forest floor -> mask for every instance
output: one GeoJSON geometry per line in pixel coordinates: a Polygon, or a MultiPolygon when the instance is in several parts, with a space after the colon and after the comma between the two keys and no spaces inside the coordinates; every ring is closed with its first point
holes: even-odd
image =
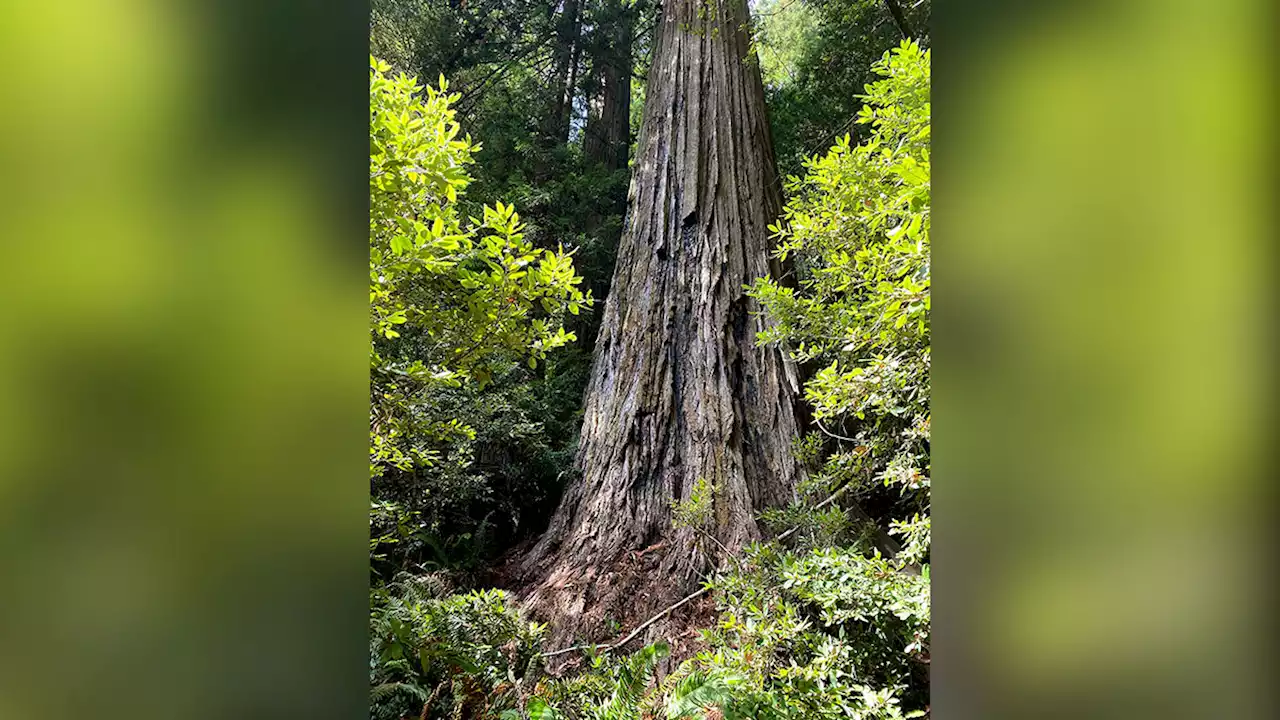
{"type": "MultiPolygon", "coordinates": [[[[661,641],[668,645],[670,653],[658,667],[659,676],[705,647],[699,630],[713,626],[718,616],[714,599],[708,593],[683,604],[659,618],[634,637],[630,637],[637,628],[654,620],[656,614],[647,609],[653,604],[646,598],[636,598],[634,604],[621,601],[626,595],[609,592],[610,588],[600,588],[582,588],[585,595],[602,595],[618,599],[607,607],[597,603],[588,603],[590,618],[582,627],[608,628],[606,632],[584,637],[574,635],[577,628],[549,627],[546,670],[553,675],[563,675],[580,669],[586,658],[581,652],[562,652],[577,645],[593,645],[607,647],[609,651],[638,649],[646,644],[661,641]],[[616,645],[625,640],[625,646],[616,645]]],[[[537,581],[524,576],[516,569],[536,541],[536,537],[521,543],[509,551],[481,576],[484,584],[505,590],[520,600],[535,621],[547,621],[536,602],[530,602],[530,597],[537,588],[537,581]]],[[[622,587],[643,587],[656,569],[661,548],[655,547],[632,553],[627,561],[600,582],[622,587]]]]}

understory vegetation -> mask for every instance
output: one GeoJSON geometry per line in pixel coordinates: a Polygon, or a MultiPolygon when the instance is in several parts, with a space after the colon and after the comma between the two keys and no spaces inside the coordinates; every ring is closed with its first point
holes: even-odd
{"type": "MultiPolygon", "coordinates": [[[[629,107],[613,128],[634,145],[659,6],[643,1],[377,0],[374,4],[370,77],[370,484],[370,718],[522,719],[737,718],[757,720],[920,717],[928,715],[930,640],[930,62],[927,2],[908,7],[902,28],[882,3],[856,0],[781,0],[756,7],[756,42],[783,180],[784,212],[772,228],[780,274],[745,287],[767,318],[758,343],[782,348],[799,367],[808,428],[793,449],[806,471],[793,503],[761,514],[765,535],[700,578],[713,617],[697,634],[696,651],[672,658],[667,643],[552,648],[513,590],[501,590],[501,559],[543,531],[571,477],[592,353],[624,218],[629,173],[587,134],[605,123],[620,60],[610,43],[625,31],[631,52],[622,70],[629,107]],[[548,131],[547,114],[566,123],[548,131]]],[[[673,506],[673,521],[697,528],[714,508],[712,482],[673,506]]]]}

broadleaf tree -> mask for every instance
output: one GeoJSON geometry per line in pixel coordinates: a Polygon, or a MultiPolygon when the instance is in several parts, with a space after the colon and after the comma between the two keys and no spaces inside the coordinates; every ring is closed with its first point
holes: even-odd
{"type": "Polygon", "coordinates": [[[481,217],[463,216],[461,199],[471,179],[467,168],[478,148],[461,131],[450,105],[456,100],[441,77],[438,88],[421,86],[406,74],[391,75],[387,63],[370,58],[370,370],[371,374],[370,475],[375,479],[392,469],[403,472],[440,461],[442,447],[472,434],[466,424],[431,411],[431,392],[444,387],[488,383],[495,370],[518,361],[534,366],[551,351],[576,339],[564,328],[564,317],[590,306],[592,297],[580,289],[581,279],[568,252],[536,249],[523,237],[521,219],[513,207],[500,203],[477,209],[481,217]]]}

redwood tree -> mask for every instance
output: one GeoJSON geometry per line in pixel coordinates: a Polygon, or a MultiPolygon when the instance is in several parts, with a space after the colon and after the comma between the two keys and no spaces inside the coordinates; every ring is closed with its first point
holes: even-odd
{"type": "Polygon", "coordinates": [[[544,121],[544,139],[552,146],[567,142],[571,122],[573,99],[576,92],[576,80],[581,41],[581,13],[580,0],[563,0],[559,8],[560,15],[556,20],[553,56],[552,100],[550,110],[544,121]]]}
{"type": "Polygon", "coordinates": [[[532,582],[529,598],[560,641],[572,635],[599,639],[609,619],[629,626],[688,593],[723,554],[761,536],[755,517],[761,509],[790,500],[799,471],[790,448],[797,431],[795,374],[777,348],[757,347],[755,338],[764,321],[743,286],[771,272],[769,225],[780,211],[780,196],[759,68],[750,47],[746,0],[666,0],[660,20],[626,219],[587,394],[577,465],[579,476],[569,485],[548,530],[519,567],[532,582]],[[671,503],[688,497],[699,478],[715,487],[711,542],[700,541],[690,529],[673,527],[671,503]]]}
{"type": "Polygon", "coordinates": [[[626,166],[630,141],[630,117],[631,79],[633,68],[633,36],[636,17],[639,9],[635,3],[624,0],[601,0],[595,22],[594,41],[591,48],[592,70],[589,89],[590,105],[584,133],[584,154],[592,161],[603,165],[610,170],[617,170],[626,166]]]}

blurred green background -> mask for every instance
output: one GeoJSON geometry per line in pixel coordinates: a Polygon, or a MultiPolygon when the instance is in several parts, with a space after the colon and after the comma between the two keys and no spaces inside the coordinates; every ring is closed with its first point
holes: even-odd
{"type": "MultiPolygon", "coordinates": [[[[0,7],[0,398],[0,718],[360,717],[366,704],[367,503],[366,79],[367,6],[359,3],[74,1],[0,7]]],[[[943,718],[1248,718],[1269,715],[1272,509],[1274,225],[1272,12],[1261,0],[1121,0],[1110,3],[956,3],[935,9],[937,217],[934,704],[943,718]]]]}
{"type": "Polygon", "coordinates": [[[361,3],[231,2],[181,4],[152,0],[4,4],[0,10],[0,235],[0,538],[0,718],[361,717],[366,705],[367,459],[367,179],[367,6],[361,3]]]}
{"type": "Polygon", "coordinates": [[[946,718],[1246,718],[1270,716],[1267,694],[1276,670],[1270,657],[1271,509],[1274,380],[1273,74],[1271,10],[1264,2],[1125,1],[1108,3],[982,3],[938,8],[935,22],[936,180],[935,375],[934,706],[946,718]]]}

